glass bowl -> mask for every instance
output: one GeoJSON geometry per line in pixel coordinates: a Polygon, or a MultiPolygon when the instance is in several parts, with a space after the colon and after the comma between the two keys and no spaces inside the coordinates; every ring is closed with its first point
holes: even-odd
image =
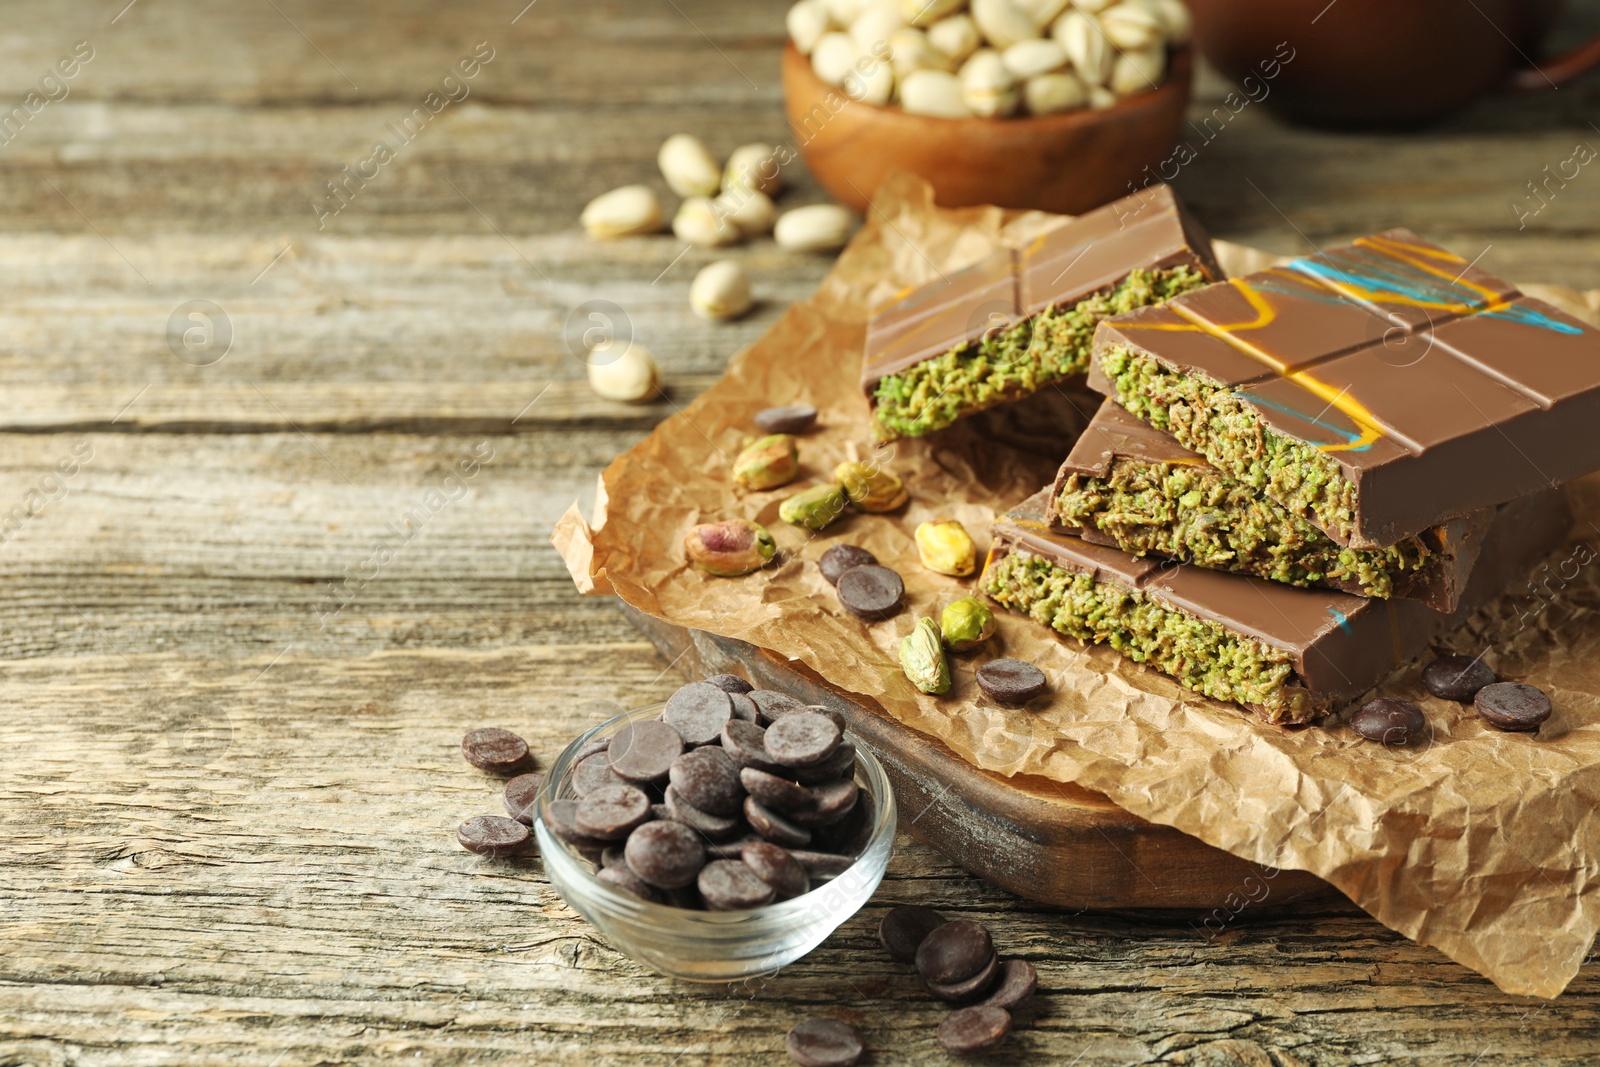
{"type": "Polygon", "coordinates": [[[597,867],[555,836],[548,826],[549,806],[557,800],[574,796],[570,781],[577,752],[592,740],[615,735],[625,724],[659,717],[665,704],[656,704],[620,714],[588,730],[565,749],[550,768],[538,802],[535,830],[548,878],[566,902],[599,930],[612,946],[635,961],[668,976],[699,982],[731,982],[775,971],[807,954],[870,899],[883,877],[893,849],[897,813],[891,788],[880,762],[857,742],[856,783],[875,801],[874,824],[865,848],[849,869],[800,896],[753,910],[720,912],[691,910],[648,902],[608,885],[596,876],[597,867]]]}

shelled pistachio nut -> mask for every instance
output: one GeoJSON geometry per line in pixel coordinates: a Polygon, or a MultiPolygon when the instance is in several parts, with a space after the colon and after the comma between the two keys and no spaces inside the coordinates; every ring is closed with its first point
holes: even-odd
{"type": "Polygon", "coordinates": [[[821,530],[837,519],[844,512],[846,500],[843,492],[837,485],[829,484],[806,489],[782,502],[779,508],[780,518],[789,523],[813,530],[821,530]]]}
{"type": "Polygon", "coordinates": [[[758,438],[743,449],[733,461],[732,476],[735,482],[744,487],[755,490],[773,489],[793,481],[800,471],[797,444],[792,436],[779,433],[758,438]]]}
{"type": "Polygon", "coordinates": [[[920,27],[930,25],[966,7],[967,0],[899,0],[899,14],[909,24],[920,27]]]}
{"type": "Polygon", "coordinates": [[[750,280],[743,267],[734,260],[718,260],[704,267],[696,276],[691,285],[689,294],[691,307],[701,317],[711,320],[724,320],[736,318],[746,312],[752,304],[750,280]]]}
{"type": "Polygon", "coordinates": [[[1101,12],[1099,16],[1100,25],[1107,39],[1117,48],[1124,51],[1143,49],[1162,43],[1163,33],[1161,18],[1153,8],[1138,0],[1127,0],[1101,12]]]}
{"type": "Polygon", "coordinates": [[[841,206],[832,204],[818,204],[793,209],[781,215],[777,220],[773,236],[780,247],[800,251],[835,251],[847,244],[856,226],[856,216],[841,206]]]}
{"type": "Polygon", "coordinates": [[[899,645],[899,658],[903,671],[914,686],[922,692],[933,695],[943,695],[949,691],[951,678],[939,628],[931,618],[922,618],[899,645]]]}
{"type": "Polygon", "coordinates": [[[874,513],[891,511],[904,505],[909,499],[909,493],[901,479],[890,471],[874,464],[846,461],[836,467],[834,477],[852,504],[860,510],[874,513]]]}
{"type": "Polygon", "coordinates": [[[802,55],[809,55],[819,39],[829,29],[830,19],[826,6],[819,0],[799,0],[791,6],[786,15],[786,30],[802,55]]]}
{"type": "Polygon", "coordinates": [[[748,574],[768,564],[775,556],[776,546],[771,534],[760,524],[743,518],[694,526],[684,538],[685,555],[691,564],[712,575],[730,577],[748,574]]]}
{"type": "Polygon", "coordinates": [[[909,113],[948,118],[969,118],[972,113],[964,101],[961,82],[955,75],[937,70],[917,70],[907,75],[900,87],[902,108],[909,113]]]}
{"type": "Polygon", "coordinates": [[[1040,26],[1026,11],[1011,0],[971,0],[971,16],[986,39],[999,50],[1021,41],[1040,36],[1040,26]]]}
{"type": "Polygon", "coordinates": [[[1088,91],[1076,75],[1066,72],[1057,72],[1029,78],[1023,85],[1023,102],[1030,114],[1041,115],[1053,114],[1085,107],[1088,102],[1088,91]]]}
{"type": "Polygon", "coordinates": [[[1019,103],[1019,96],[1014,78],[1006,67],[999,52],[992,49],[979,49],[962,67],[960,74],[964,104],[976,115],[984,117],[1005,117],[1015,112],[1019,103]]]}
{"type": "Polygon", "coordinates": [[[690,244],[702,247],[719,247],[737,243],[742,237],[741,232],[723,207],[704,197],[689,197],[682,202],[673,220],[672,227],[674,235],[690,244]]]}
{"type": "Polygon", "coordinates": [[[752,189],[741,188],[727,190],[713,201],[713,206],[732,222],[742,236],[748,238],[763,236],[772,232],[778,215],[777,207],[767,195],[752,189]]]}
{"type": "Polygon", "coordinates": [[[963,13],[943,19],[928,27],[926,34],[929,45],[949,57],[953,66],[958,66],[980,47],[982,40],[976,25],[969,16],[963,13]]]}
{"type": "Polygon", "coordinates": [[[660,230],[662,222],[662,209],[656,193],[645,185],[630,185],[611,190],[593,199],[586,206],[579,220],[590,237],[608,239],[629,235],[653,233],[660,230]]]}
{"type": "Polygon", "coordinates": [[[597,394],[606,399],[625,402],[644,402],[656,397],[660,387],[659,369],[653,356],[645,346],[635,341],[619,342],[614,341],[590,348],[587,358],[587,373],[590,386],[597,394]]]}
{"type": "Polygon", "coordinates": [[[960,577],[972,574],[976,567],[976,550],[974,542],[960,522],[952,518],[941,517],[919,524],[914,535],[923,567],[938,573],[960,577]]]}
{"type": "Polygon", "coordinates": [[[677,194],[684,197],[713,196],[721,189],[722,169],[704,144],[694,135],[680,133],[671,136],[664,141],[658,152],[658,165],[669,187],[677,194]]]}
{"type": "Polygon", "coordinates": [[[943,609],[940,618],[940,631],[945,645],[955,651],[967,651],[980,645],[992,637],[998,627],[993,611],[981,600],[975,597],[965,597],[952,602],[943,609]]]}
{"type": "Polygon", "coordinates": [[[779,149],[768,143],[749,143],[738,147],[731,153],[724,171],[723,186],[725,191],[754,190],[769,196],[775,196],[783,186],[779,149]]]}

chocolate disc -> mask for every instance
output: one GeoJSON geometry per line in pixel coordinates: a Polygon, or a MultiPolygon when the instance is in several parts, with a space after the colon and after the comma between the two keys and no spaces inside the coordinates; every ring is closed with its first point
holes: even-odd
{"type": "Polygon", "coordinates": [[[766,433],[800,434],[811,428],[817,417],[817,408],[807,405],[790,405],[764,409],[756,414],[754,418],[756,425],[766,433]]]}
{"type": "Polygon", "coordinates": [[[747,833],[739,837],[729,840],[714,842],[705,842],[705,848],[707,856],[712,859],[740,859],[745,845],[762,839],[751,833],[747,833]]]}
{"type": "Polygon", "coordinates": [[[758,876],[755,871],[741,860],[718,860],[710,862],[699,872],[696,884],[709,910],[720,911],[744,910],[759,907],[771,902],[775,895],[774,888],[758,876]]]}
{"type": "Polygon", "coordinates": [[[630,785],[616,785],[599,788],[578,800],[575,816],[576,828],[582,833],[601,840],[619,840],[625,838],[635,828],[652,818],[650,799],[644,792],[630,785]]]}
{"type": "Polygon", "coordinates": [[[1429,692],[1441,698],[1463,703],[1472,701],[1479,690],[1496,681],[1496,673],[1478,658],[1450,654],[1433,661],[1422,671],[1422,682],[1429,692]]]}
{"type": "Polygon", "coordinates": [[[723,728],[720,747],[742,767],[755,768],[771,772],[779,771],[779,767],[768,758],[765,749],[765,729],[757,724],[737,719],[731,721],[723,728]]]}
{"type": "Polygon", "coordinates": [[[859,797],[859,788],[853,780],[838,779],[811,786],[813,804],[790,811],[789,816],[797,825],[812,827],[830,826],[842,820],[854,809],[859,797]]]}
{"type": "Polygon", "coordinates": [[[858,793],[857,801],[844,818],[830,826],[819,828],[816,832],[816,846],[819,850],[835,852],[846,855],[858,856],[864,851],[876,829],[876,808],[871,793],[863,790],[858,793]]]}
{"type": "Polygon", "coordinates": [[[1474,706],[1479,715],[1492,726],[1505,731],[1534,731],[1552,715],[1553,708],[1548,696],[1536,687],[1514,682],[1497,682],[1485,686],[1478,690],[1474,698],[1474,706]]]}
{"type": "Polygon", "coordinates": [[[671,889],[691,885],[706,862],[705,851],[698,833],[681,823],[669,821],[653,821],[641,826],[630,835],[623,851],[628,869],[645,882],[658,888],[671,889]]]}
{"type": "Polygon", "coordinates": [[[846,610],[861,618],[874,621],[890,618],[900,611],[904,590],[903,581],[896,572],[875,563],[851,568],[842,574],[836,586],[839,601],[846,610]]]}
{"type": "Polygon", "coordinates": [[[997,983],[982,1004],[1010,1011],[1032,996],[1037,986],[1037,972],[1033,965],[1026,960],[1011,958],[1002,961],[997,983]]]}
{"type": "Polygon", "coordinates": [[[795,779],[802,784],[809,785],[841,778],[854,778],[856,758],[855,746],[847,738],[830,758],[814,766],[788,769],[795,779]]]}
{"type": "Polygon", "coordinates": [[[603,752],[609,749],[612,738],[608,736],[591,739],[574,754],[571,761],[574,766],[590,756],[599,752],[603,752]]]}
{"type": "Polygon", "coordinates": [[[705,678],[704,682],[718,687],[731,694],[747,694],[754,688],[750,682],[736,675],[730,674],[720,674],[705,678]]]}
{"type": "Polygon", "coordinates": [[[674,786],[668,785],[664,795],[664,803],[670,819],[685,825],[707,838],[715,840],[725,839],[738,833],[743,828],[739,817],[713,814],[695,806],[683,798],[674,786]]]}
{"type": "Polygon", "coordinates": [[[503,794],[503,800],[509,816],[526,825],[532,825],[536,812],[537,798],[543,787],[544,781],[543,773],[531,772],[514,777],[507,782],[503,794]]]}
{"type": "Polygon", "coordinates": [[[513,774],[525,769],[529,758],[529,750],[526,742],[519,736],[509,731],[497,728],[480,728],[467,733],[462,739],[461,750],[464,758],[475,767],[496,774],[513,774]]]}
{"type": "Polygon", "coordinates": [[[890,910],[880,922],[878,932],[879,940],[892,958],[903,963],[909,963],[915,960],[917,950],[923,941],[932,931],[945,924],[946,920],[936,911],[928,907],[916,905],[900,905],[890,910]]]}
{"type": "Polygon", "coordinates": [[[1046,675],[1034,665],[1012,658],[1001,658],[986,662],[978,667],[975,673],[980,690],[991,699],[1003,703],[1016,705],[1025,703],[1044,692],[1048,684],[1046,675]]]}
{"type": "Polygon", "coordinates": [[[929,990],[941,999],[951,1002],[960,1002],[972,999],[987,992],[993,984],[999,972],[999,961],[997,956],[991,955],[989,961],[973,976],[960,982],[952,983],[927,983],[929,990]]]}
{"type": "Polygon", "coordinates": [[[773,888],[776,900],[786,900],[803,894],[810,889],[809,877],[804,867],[786,850],[779,846],[761,839],[756,839],[745,844],[740,853],[740,858],[756,875],[773,888]]]}
{"type": "Polygon", "coordinates": [[[513,819],[501,816],[481,816],[464,821],[458,828],[458,842],[469,851],[491,858],[501,858],[518,854],[526,850],[530,842],[529,827],[513,819]]]}
{"type": "Polygon", "coordinates": [[[1393,746],[1404,746],[1425,736],[1427,729],[1426,719],[1421,709],[1411,702],[1385,697],[1380,697],[1366,703],[1350,719],[1351,727],[1364,738],[1393,746]]]}
{"type": "Polygon", "coordinates": [[[932,931],[919,945],[915,959],[917,967],[925,981],[942,984],[956,983],[972,977],[988,965],[994,953],[992,938],[986,926],[969,920],[953,920],[932,931]]]}
{"type": "Polygon", "coordinates": [[[719,747],[707,746],[686,752],[675,761],[669,773],[669,779],[678,796],[703,811],[716,815],[735,815],[740,811],[745,791],[739,776],[740,769],[732,757],[719,747]]]}
{"type": "Polygon", "coordinates": [[[624,845],[614,844],[606,846],[601,854],[600,860],[601,866],[611,868],[618,867],[625,867],[625,852],[624,845]]]}
{"type": "Polygon", "coordinates": [[[805,709],[806,704],[786,694],[768,690],[757,689],[747,695],[757,705],[758,711],[757,722],[764,727],[788,711],[805,709]]]}
{"type": "Polygon", "coordinates": [[[819,560],[819,569],[823,577],[831,584],[837,586],[840,578],[845,572],[858,566],[876,565],[878,561],[872,553],[855,545],[841,544],[832,547],[823,553],[819,560]]]}
{"type": "Polygon", "coordinates": [[[605,843],[584,833],[577,828],[576,819],[577,800],[564,798],[554,801],[547,810],[549,828],[558,838],[580,849],[600,849],[605,843]]]}
{"type": "Polygon", "coordinates": [[[967,1054],[995,1048],[1005,1040],[1011,1025],[1010,1013],[1004,1009],[986,1005],[979,1005],[952,1012],[938,1026],[937,1035],[941,1045],[952,1053],[967,1054]]]}
{"type": "Polygon", "coordinates": [[[596,753],[579,762],[574,766],[570,779],[572,790],[580,799],[597,789],[607,786],[629,784],[612,770],[608,753],[596,753]]]}
{"type": "Polygon", "coordinates": [[[751,698],[745,693],[730,693],[729,698],[733,708],[734,718],[751,723],[756,723],[760,716],[759,708],[751,698]]]}
{"type": "Polygon", "coordinates": [[[723,727],[733,716],[733,707],[727,691],[705,682],[694,682],[680,688],[667,700],[662,719],[679,733],[686,745],[695,746],[708,744],[718,739],[723,727]]]}
{"type": "Polygon", "coordinates": [[[659,892],[640,879],[626,867],[614,867],[608,866],[599,871],[597,876],[600,881],[652,903],[663,903],[663,898],[659,892]]]}
{"type": "Polygon", "coordinates": [[[666,723],[653,720],[646,720],[625,725],[614,737],[608,751],[611,769],[625,780],[636,783],[656,782],[666,778],[672,764],[684,749],[684,741],[675,729],[666,723]]]}
{"type": "Polygon", "coordinates": [[[747,792],[765,806],[781,812],[789,812],[814,806],[817,801],[811,790],[797,783],[759,769],[747,767],[742,769],[739,774],[741,784],[747,792]]]}
{"type": "Polygon", "coordinates": [[[851,1067],[860,1060],[866,1049],[861,1036],[855,1028],[837,1020],[825,1018],[814,1018],[803,1021],[791,1029],[786,1038],[786,1050],[790,1058],[801,1067],[851,1067]]]}
{"type": "Polygon", "coordinates": [[[751,828],[762,837],[777,844],[790,848],[799,848],[811,843],[811,831],[766,808],[752,797],[747,797],[744,803],[745,817],[751,828]]]}
{"type": "Polygon", "coordinates": [[[854,857],[827,852],[792,848],[788,850],[793,858],[802,865],[813,879],[818,879],[835,877],[845,872],[856,862],[854,857]]]}
{"type": "Polygon", "coordinates": [[[775,721],[766,731],[764,743],[768,758],[784,766],[794,768],[814,766],[826,760],[836,752],[842,742],[842,731],[836,722],[825,716],[808,711],[788,714],[775,721]]]}

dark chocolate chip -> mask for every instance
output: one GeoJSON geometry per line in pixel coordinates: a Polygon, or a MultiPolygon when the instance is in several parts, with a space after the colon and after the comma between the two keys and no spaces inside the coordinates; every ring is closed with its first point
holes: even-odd
{"type": "Polygon", "coordinates": [[[900,905],[891,909],[880,922],[878,932],[879,940],[892,958],[903,963],[910,963],[915,960],[917,948],[932,931],[945,924],[946,919],[933,909],[917,905],[900,905]]]}
{"type": "Polygon", "coordinates": [[[721,737],[721,747],[738,765],[772,772],[779,770],[779,766],[768,758],[765,749],[765,729],[757,724],[736,719],[731,721],[724,727],[721,737]]]}
{"type": "Polygon", "coordinates": [[[665,805],[670,818],[691,828],[708,838],[721,840],[737,834],[743,825],[737,816],[716,815],[698,808],[685,800],[674,787],[669,785],[664,796],[665,805]]]}
{"type": "Polygon", "coordinates": [[[663,903],[662,895],[655,889],[640,879],[625,866],[620,867],[608,866],[602,868],[597,875],[599,880],[641,899],[654,903],[663,903]]]}
{"type": "Polygon", "coordinates": [[[608,753],[596,753],[577,763],[573,768],[570,781],[573,792],[581,798],[598,789],[608,786],[630,784],[612,770],[608,753]]]}
{"type": "Polygon", "coordinates": [[[790,1030],[786,1038],[786,1050],[790,1058],[801,1067],[851,1067],[862,1058],[865,1048],[860,1033],[853,1027],[843,1022],[827,1018],[812,1018],[799,1023],[790,1030]]]}
{"type": "Polygon", "coordinates": [[[698,833],[681,823],[669,821],[654,821],[641,826],[630,835],[624,848],[624,856],[628,869],[645,882],[658,888],[671,889],[687,886],[693,882],[706,861],[705,851],[698,833]]]}
{"type": "Polygon", "coordinates": [[[853,777],[855,771],[856,753],[853,743],[847,739],[830,758],[812,767],[794,768],[790,772],[797,781],[807,785],[835,779],[853,777]]]}
{"type": "Polygon", "coordinates": [[[501,816],[481,816],[464,821],[458,828],[457,837],[460,844],[469,851],[491,858],[501,858],[518,854],[526,850],[530,843],[530,833],[527,826],[513,819],[501,816]]]}
{"type": "Polygon", "coordinates": [[[985,1005],[977,1005],[952,1012],[939,1024],[937,1031],[938,1040],[947,1051],[957,1054],[968,1054],[987,1050],[1000,1046],[1010,1031],[1011,1017],[1006,1009],[985,1005]]]}
{"type": "Polygon", "coordinates": [[[672,764],[684,749],[684,740],[672,726],[655,720],[646,720],[625,725],[614,737],[608,752],[611,769],[625,780],[636,783],[657,782],[666,778],[672,764]]]}
{"type": "Polygon", "coordinates": [[[1495,672],[1478,658],[1456,655],[1448,655],[1433,661],[1422,672],[1422,682],[1429,692],[1443,699],[1464,703],[1472,701],[1479,690],[1497,680],[1495,672]]]}
{"type": "Polygon", "coordinates": [[[817,408],[807,405],[788,405],[764,409],[755,415],[754,420],[757,426],[768,434],[800,434],[811,428],[817,417],[817,408]]]}
{"type": "Polygon", "coordinates": [[[768,758],[786,767],[795,768],[814,766],[825,761],[837,751],[842,741],[842,732],[838,724],[828,717],[807,711],[787,714],[775,721],[766,731],[764,743],[768,758]]]}
{"type": "Polygon", "coordinates": [[[507,782],[503,794],[503,801],[507,811],[511,817],[526,825],[532,825],[536,814],[537,799],[543,787],[544,775],[535,771],[514,777],[507,782]]]}
{"type": "Polygon", "coordinates": [[[521,737],[504,729],[494,728],[479,728],[468,733],[462,738],[461,749],[465,760],[475,767],[496,774],[512,775],[526,769],[529,762],[529,752],[527,744],[521,737]]]}
{"type": "Polygon", "coordinates": [[[786,850],[779,846],[761,839],[746,843],[740,854],[740,858],[756,875],[773,888],[776,900],[786,900],[803,894],[810,889],[809,877],[804,867],[786,850]]]}
{"type": "Polygon", "coordinates": [[[599,788],[578,800],[575,818],[577,829],[582,833],[601,840],[619,840],[627,837],[632,830],[651,819],[651,801],[642,790],[629,785],[614,785],[599,788]]]}
{"type": "Polygon", "coordinates": [[[716,860],[707,864],[698,874],[696,883],[701,896],[709,910],[718,911],[744,910],[759,907],[771,902],[775,895],[774,888],[759,877],[753,869],[741,860],[716,860]]]}
{"type": "Polygon", "coordinates": [[[743,693],[730,693],[729,697],[732,704],[734,717],[740,720],[756,724],[760,716],[759,708],[749,696],[743,693]]]}
{"type": "Polygon", "coordinates": [[[577,800],[565,798],[554,801],[547,810],[549,829],[559,838],[580,849],[593,849],[597,851],[606,843],[584,833],[577,828],[576,818],[577,800]]]}
{"type": "Polygon", "coordinates": [[[714,685],[731,694],[747,694],[755,687],[745,679],[733,674],[720,674],[703,679],[706,683],[714,685]]]}
{"type": "Polygon", "coordinates": [[[982,995],[991,988],[999,972],[999,959],[992,953],[990,958],[977,974],[960,982],[952,983],[927,983],[929,990],[941,999],[951,1002],[960,1002],[969,1000],[982,995]]]}
{"type": "Polygon", "coordinates": [[[744,803],[745,819],[755,831],[764,838],[789,848],[800,848],[810,843],[812,835],[810,830],[797,825],[767,808],[751,797],[747,797],[744,803]]]}
{"type": "Polygon", "coordinates": [[[1352,717],[1349,724],[1363,738],[1393,746],[1404,746],[1423,737],[1427,729],[1426,717],[1418,706],[1408,701],[1384,697],[1380,697],[1366,703],[1352,717]]]}
{"type": "Polygon", "coordinates": [[[708,744],[717,740],[723,727],[733,716],[733,707],[728,693],[716,686],[703,682],[694,682],[680,688],[667,700],[662,719],[677,731],[686,745],[695,746],[708,744]]]}
{"type": "Polygon", "coordinates": [[[1002,960],[997,983],[982,1004],[1007,1010],[1013,1010],[1032,996],[1037,986],[1037,971],[1030,962],[1016,958],[1002,960]]]}
{"type": "Polygon", "coordinates": [[[768,690],[757,689],[747,695],[758,707],[758,724],[765,726],[786,712],[805,709],[804,703],[786,694],[768,690]]]}
{"type": "Polygon", "coordinates": [[[858,566],[876,565],[878,561],[872,553],[865,549],[849,544],[839,544],[828,549],[819,559],[819,569],[825,579],[831,584],[837,586],[839,579],[845,572],[858,566]]]}
{"type": "Polygon", "coordinates": [[[971,977],[987,965],[994,953],[992,938],[986,926],[969,920],[953,920],[931,931],[918,948],[915,959],[916,965],[925,981],[946,984],[959,982],[971,977]]]}
{"type": "Polygon", "coordinates": [[[851,568],[840,576],[836,588],[839,601],[846,610],[861,618],[874,621],[890,618],[899,612],[904,591],[903,581],[896,572],[880,565],[869,564],[851,568]]]}
{"type": "Polygon", "coordinates": [[[1016,705],[1023,704],[1044,692],[1048,684],[1045,674],[1034,665],[1012,658],[1002,658],[985,662],[976,669],[976,677],[980,690],[991,699],[998,702],[1016,705]]]}
{"type": "Polygon", "coordinates": [[[812,827],[829,826],[839,822],[851,812],[858,801],[859,789],[854,781],[846,779],[837,779],[811,787],[814,804],[791,811],[790,818],[799,825],[812,827]]]}
{"type": "Polygon", "coordinates": [[[747,767],[740,770],[740,781],[747,792],[761,803],[777,811],[792,811],[814,806],[816,799],[810,789],[776,775],[754,768],[747,767]]]}
{"type": "Polygon", "coordinates": [[[819,851],[796,849],[789,849],[790,854],[801,864],[814,879],[835,877],[845,872],[856,862],[854,857],[819,851]]]}
{"type": "Polygon", "coordinates": [[[740,780],[740,768],[731,756],[719,747],[707,746],[684,753],[673,764],[669,774],[670,781],[678,796],[700,810],[715,815],[735,815],[740,811],[745,790],[740,780]]]}
{"type": "Polygon", "coordinates": [[[1479,688],[1474,698],[1474,706],[1479,715],[1492,726],[1504,731],[1518,732],[1535,730],[1552,715],[1553,708],[1549,697],[1539,688],[1516,682],[1496,682],[1479,688]]]}

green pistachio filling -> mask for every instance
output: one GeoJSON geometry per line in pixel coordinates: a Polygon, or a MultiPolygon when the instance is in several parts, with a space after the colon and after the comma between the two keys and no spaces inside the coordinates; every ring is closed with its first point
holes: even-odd
{"type": "Polygon", "coordinates": [[[998,602],[1062,633],[1087,642],[1105,642],[1130,658],[1168,674],[1187,687],[1215,699],[1250,705],[1272,723],[1308,722],[1318,714],[1307,690],[1296,684],[1290,654],[1248,637],[1229,632],[1219,624],[1169,607],[1140,592],[1093,580],[1090,575],[1069,570],[1042,558],[1013,550],[985,570],[979,588],[998,602]]]}
{"type": "Polygon", "coordinates": [[[964,344],[880,380],[874,392],[874,414],[882,440],[920,436],[946,427],[965,415],[1035,391],[1049,383],[1087,370],[1095,328],[1102,319],[1140,307],[1158,303],[1205,284],[1205,279],[1193,268],[1182,266],[1168,270],[1135,270],[1115,286],[1068,307],[1052,307],[974,344],[964,344]]]}
{"type": "Polygon", "coordinates": [[[1309,444],[1283,436],[1265,426],[1255,412],[1228,387],[1201,378],[1175,372],[1125,346],[1112,346],[1099,356],[1101,368],[1113,384],[1119,402],[1141,420],[1172,435],[1178,441],[1248,487],[1264,492],[1293,514],[1305,516],[1343,541],[1355,534],[1356,487],[1344,478],[1336,460],[1309,444]]]}
{"type": "Polygon", "coordinates": [[[1092,527],[1111,537],[1120,549],[1139,555],[1154,553],[1209,568],[1250,574],[1298,586],[1354,584],[1362,595],[1391,598],[1397,579],[1428,567],[1435,554],[1415,536],[1389,548],[1366,550],[1341,547],[1312,525],[1241,483],[1203,464],[1116,459],[1105,478],[1069,475],[1057,500],[1061,523],[1071,526],[1092,527]]]}

